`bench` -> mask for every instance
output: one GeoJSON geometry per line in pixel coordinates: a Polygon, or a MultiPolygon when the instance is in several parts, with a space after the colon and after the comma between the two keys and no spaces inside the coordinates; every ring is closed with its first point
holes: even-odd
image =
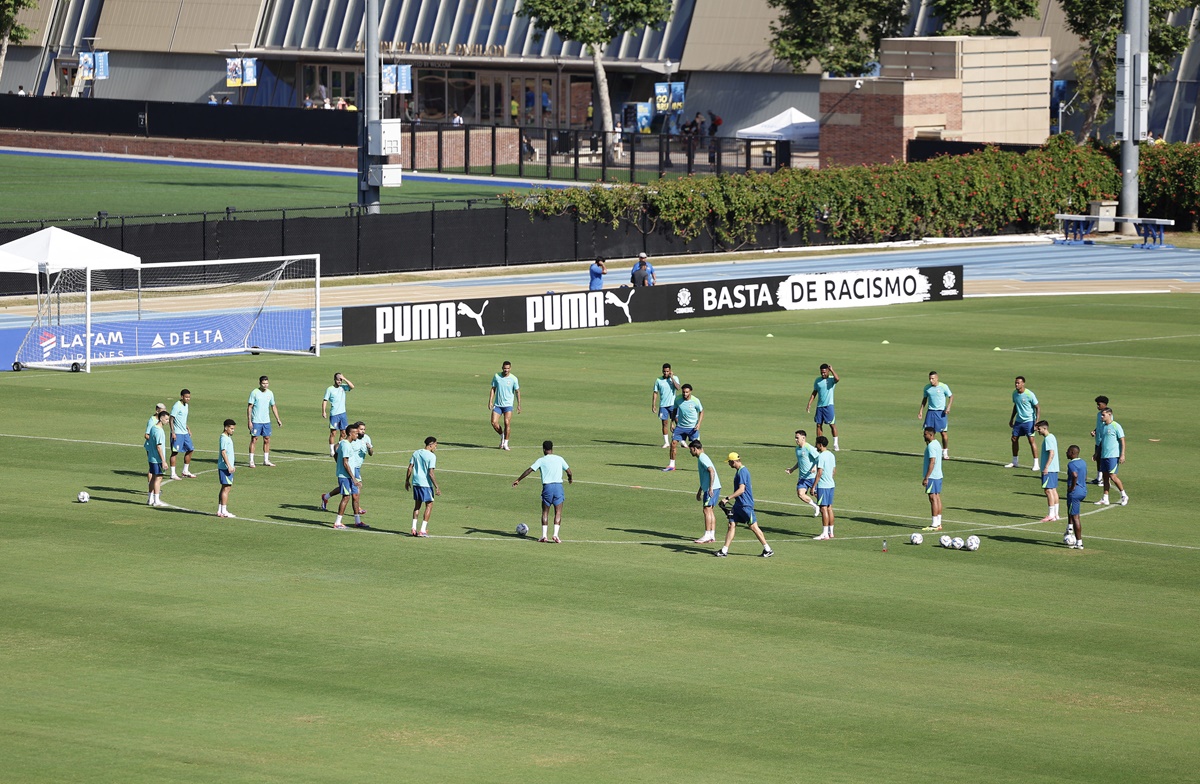
{"type": "Polygon", "coordinates": [[[1054,240],[1055,244],[1075,245],[1094,244],[1087,236],[1095,232],[1098,224],[1102,220],[1108,220],[1117,223],[1133,224],[1138,235],[1144,241],[1131,247],[1143,249],[1167,249],[1175,246],[1164,243],[1164,227],[1176,225],[1173,219],[1144,218],[1125,216],[1106,217],[1090,215],[1056,214],[1054,218],[1062,222],[1064,238],[1060,240],[1054,240]]]}

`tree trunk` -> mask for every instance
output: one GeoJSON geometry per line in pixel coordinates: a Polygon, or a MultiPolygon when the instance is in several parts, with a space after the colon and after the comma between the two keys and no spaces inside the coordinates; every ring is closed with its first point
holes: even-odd
{"type": "Polygon", "coordinates": [[[595,89],[600,101],[600,116],[606,154],[610,162],[615,161],[619,139],[612,136],[613,127],[613,115],[606,71],[602,61],[601,44],[590,44],[594,69],[595,89]]]}
{"type": "Polygon", "coordinates": [[[9,45],[9,38],[13,28],[10,26],[6,29],[0,30],[0,79],[2,79],[3,70],[9,45]]]}

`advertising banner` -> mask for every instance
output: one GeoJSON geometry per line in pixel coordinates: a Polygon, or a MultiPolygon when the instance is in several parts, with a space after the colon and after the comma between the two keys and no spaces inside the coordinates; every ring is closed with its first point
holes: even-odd
{"type": "Polygon", "coordinates": [[[78,78],[84,81],[92,81],[95,77],[95,68],[96,58],[94,52],[82,52],[79,54],[78,67],[78,78]]]}
{"type": "Polygon", "coordinates": [[[109,52],[105,51],[95,52],[95,61],[94,80],[105,80],[109,78],[109,52]]]}
{"type": "Polygon", "coordinates": [[[246,87],[250,87],[257,86],[257,62],[256,58],[242,58],[242,77],[241,86],[246,87]]]}
{"type": "Polygon", "coordinates": [[[655,83],[655,98],[654,102],[656,114],[681,113],[684,108],[685,82],[675,82],[655,83]]]}
{"type": "Polygon", "coordinates": [[[241,87],[243,83],[243,62],[241,58],[226,58],[226,87],[241,87]]]}
{"type": "Polygon", "coordinates": [[[392,64],[383,66],[382,73],[382,94],[411,94],[412,88],[411,65],[404,65],[392,64]]]}
{"type": "Polygon", "coordinates": [[[685,283],[636,288],[624,287],[611,290],[343,308],[343,344],[345,346],[568,330],[722,315],[810,309],[872,306],[962,299],[962,266],[948,266],[801,274],[711,282],[685,283]]]}

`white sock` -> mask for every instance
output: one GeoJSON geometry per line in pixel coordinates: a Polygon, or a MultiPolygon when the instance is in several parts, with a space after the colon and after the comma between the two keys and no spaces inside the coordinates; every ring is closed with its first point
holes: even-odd
{"type": "Polygon", "coordinates": [[[420,531],[422,532],[426,532],[428,523],[428,521],[423,520],[421,524],[420,531]]]}
{"type": "Polygon", "coordinates": [[[343,517],[342,515],[337,515],[335,519],[335,526],[342,523],[343,517]]]}
{"type": "Polygon", "coordinates": [[[939,513],[936,517],[937,517],[937,523],[939,526],[942,525],[942,514],[939,513]]]}
{"type": "Polygon", "coordinates": [[[725,553],[729,552],[728,551],[728,549],[726,546],[722,546],[722,548],[720,548],[720,552],[725,553]]]}
{"type": "Polygon", "coordinates": [[[263,456],[263,460],[264,464],[270,462],[269,459],[269,453],[265,451],[264,450],[263,456]]]}
{"type": "Polygon", "coordinates": [[[932,515],[931,518],[931,522],[930,527],[936,528],[938,525],[937,515],[932,515]]]}
{"type": "Polygon", "coordinates": [[[361,523],[361,515],[356,513],[354,516],[356,525],[361,523]]]}
{"type": "Polygon", "coordinates": [[[836,449],[838,446],[838,437],[835,436],[833,439],[833,445],[836,449]]]}
{"type": "Polygon", "coordinates": [[[1054,517],[1059,517],[1059,504],[1055,503],[1052,507],[1052,513],[1054,517]]]}
{"type": "Polygon", "coordinates": [[[1127,492],[1122,490],[1120,491],[1121,495],[1122,500],[1123,499],[1128,498],[1127,492]]]}
{"type": "Polygon", "coordinates": [[[1105,492],[1102,496],[1102,501],[1107,502],[1109,501],[1109,494],[1105,492]]]}
{"type": "Polygon", "coordinates": [[[418,528],[418,517],[414,516],[411,529],[412,531],[416,531],[418,528]]]}
{"type": "Polygon", "coordinates": [[[543,539],[548,538],[548,527],[547,525],[543,525],[541,529],[542,531],[542,537],[543,539]]]}
{"type": "Polygon", "coordinates": [[[673,459],[669,461],[669,467],[675,467],[675,460],[673,459]]]}
{"type": "Polygon", "coordinates": [[[663,438],[664,444],[665,445],[669,445],[670,441],[669,435],[664,434],[663,438]]]}
{"type": "Polygon", "coordinates": [[[333,456],[335,455],[335,445],[331,443],[330,448],[330,455],[333,456]]]}
{"type": "Polygon", "coordinates": [[[820,508],[818,504],[814,501],[809,500],[809,504],[814,510],[819,512],[820,508]]]}
{"type": "Polygon", "coordinates": [[[1011,463],[1012,467],[1017,467],[1019,463],[1018,459],[1017,457],[1013,457],[1011,463]]]}
{"type": "Polygon", "coordinates": [[[173,467],[171,469],[171,477],[173,478],[177,478],[176,469],[177,468],[173,467]]]}
{"type": "Polygon", "coordinates": [[[253,452],[249,452],[248,466],[253,467],[255,464],[255,456],[253,452]]]}
{"type": "Polygon", "coordinates": [[[560,528],[560,524],[555,524],[553,528],[553,536],[557,538],[559,534],[560,528]]]}
{"type": "Polygon", "coordinates": [[[823,534],[831,534],[832,532],[832,526],[827,525],[823,525],[823,534]]]}

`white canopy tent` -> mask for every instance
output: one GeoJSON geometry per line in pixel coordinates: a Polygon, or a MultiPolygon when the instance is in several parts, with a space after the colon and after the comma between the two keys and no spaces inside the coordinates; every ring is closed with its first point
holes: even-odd
{"type": "Polygon", "coordinates": [[[136,268],[141,262],[139,257],[88,239],[56,227],[49,227],[0,246],[0,272],[52,274],[68,268],[117,269],[136,268]]]}
{"type": "Polygon", "coordinates": [[[813,118],[794,108],[789,108],[780,114],[754,126],[738,130],[735,137],[740,139],[796,142],[817,140],[819,136],[819,122],[813,118]]]}

